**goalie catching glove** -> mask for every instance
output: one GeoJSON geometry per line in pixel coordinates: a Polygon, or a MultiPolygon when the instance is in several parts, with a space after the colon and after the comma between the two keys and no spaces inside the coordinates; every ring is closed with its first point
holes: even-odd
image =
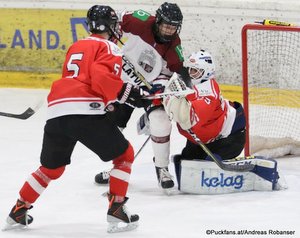
{"type": "Polygon", "coordinates": [[[124,83],[118,95],[118,99],[120,103],[124,103],[132,107],[136,107],[140,108],[146,106],[149,100],[144,98],[147,94],[147,93],[140,88],[136,88],[135,86],[130,83],[124,83]]]}
{"type": "Polygon", "coordinates": [[[182,81],[176,73],[174,73],[165,89],[166,96],[164,96],[163,101],[163,105],[165,109],[166,112],[171,120],[173,120],[178,123],[184,129],[189,129],[193,126],[191,123],[191,117],[190,119],[191,113],[191,105],[188,100],[186,100],[185,96],[195,92],[191,89],[186,87],[185,83],[182,81]]]}

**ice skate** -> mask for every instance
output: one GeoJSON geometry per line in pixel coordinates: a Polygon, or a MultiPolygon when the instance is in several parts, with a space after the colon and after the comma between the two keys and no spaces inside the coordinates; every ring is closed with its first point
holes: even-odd
{"type": "Polygon", "coordinates": [[[170,195],[173,187],[174,187],[174,184],[173,177],[169,172],[167,167],[162,168],[156,167],[156,172],[158,180],[159,185],[167,195],[170,195]]]}
{"type": "Polygon", "coordinates": [[[109,201],[110,205],[107,214],[107,220],[109,224],[108,227],[107,232],[109,233],[113,233],[127,231],[133,230],[137,228],[138,224],[139,216],[135,214],[134,215],[130,215],[125,205],[128,199],[129,198],[125,197],[124,201],[119,203],[118,202],[114,202],[115,198],[113,195],[108,194],[109,201]]]}
{"type": "Polygon", "coordinates": [[[95,176],[95,183],[102,185],[105,185],[109,183],[110,171],[109,169],[109,171],[105,171],[101,172],[95,176]]]}
{"type": "Polygon", "coordinates": [[[27,211],[33,207],[28,208],[25,206],[25,202],[18,200],[17,200],[16,204],[12,209],[9,215],[6,220],[6,224],[4,228],[2,229],[3,231],[15,229],[21,229],[25,228],[30,224],[32,223],[33,219],[33,217],[27,214],[27,211]]]}

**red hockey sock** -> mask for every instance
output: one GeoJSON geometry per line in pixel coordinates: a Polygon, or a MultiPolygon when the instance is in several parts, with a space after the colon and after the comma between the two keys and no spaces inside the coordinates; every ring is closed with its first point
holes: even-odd
{"type": "Polygon", "coordinates": [[[110,193],[117,196],[124,197],[125,197],[127,192],[129,180],[131,172],[131,166],[134,159],[134,152],[132,147],[129,143],[129,146],[125,152],[120,156],[113,161],[114,167],[111,171],[110,174],[110,193]]]}
{"type": "Polygon", "coordinates": [[[41,167],[31,174],[27,180],[24,184],[19,193],[21,197],[21,200],[25,202],[27,204],[34,203],[36,200],[42,193],[47,187],[51,180],[53,180],[59,178],[62,174],[64,172],[65,166],[60,167],[55,169],[48,169],[42,166],[41,167]]]}

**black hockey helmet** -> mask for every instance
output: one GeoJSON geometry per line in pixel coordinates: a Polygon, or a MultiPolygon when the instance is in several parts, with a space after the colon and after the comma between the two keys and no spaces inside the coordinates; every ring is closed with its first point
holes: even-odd
{"type": "Polygon", "coordinates": [[[158,40],[162,42],[168,42],[172,40],[180,33],[183,17],[182,13],[180,9],[176,3],[171,3],[165,2],[157,9],[156,14],[156,23],[154,28],[154,32],[158,40]],[[162,22],[163,23],[171,25],[176,26],[176,30],[175,34],[170,36],[162,35],[159,31],[159,26],[162,22]]]}
{"type": "Polygon", "coordinates": [[[118,18],[115,12],[110,6],[99,5],[95,5],[89,9],[87,13],[87,17],[86,21],[88,28],[88,30],[92,33],[102,33],[106,32],[109,33],[110,37],[114,37],[118,39],[120,34],[119,35],[119,30],[120,30],[118,22],[118,18]]]}

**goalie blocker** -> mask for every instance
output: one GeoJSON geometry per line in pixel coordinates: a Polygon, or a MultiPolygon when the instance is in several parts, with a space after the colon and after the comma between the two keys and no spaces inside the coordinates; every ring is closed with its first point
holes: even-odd
{"type": "Polygon", "coordinates": [[[173,160],[175,167],[176,176],[178,184],[178,188],[181,192],[195,194],[221,194],[251,191],[266,191],[279,190],[287,187],[279,184],[279,175],[277,169],[277,161],[259,156],[237,158],[230,160],[224,160],[225,163],[232,164],[254,164],[255,168],[250,172],[237,172],[225,171],[219,168],[214,162],[203,160],[188,160],[182,159],[180,155],[173,156],[173,160]]]}

